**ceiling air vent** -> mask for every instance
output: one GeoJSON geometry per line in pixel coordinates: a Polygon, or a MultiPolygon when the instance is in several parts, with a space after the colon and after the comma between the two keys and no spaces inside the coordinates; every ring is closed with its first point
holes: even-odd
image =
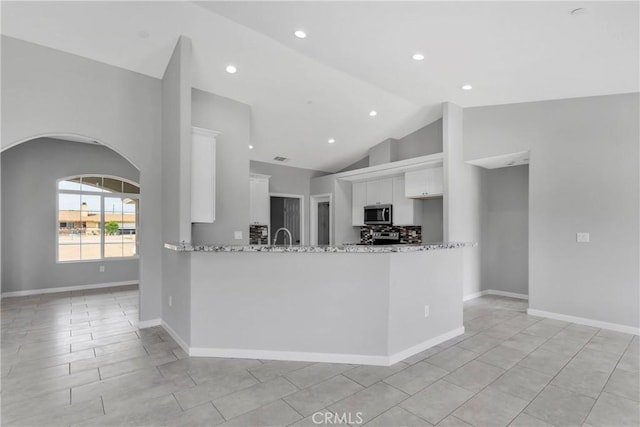
{"type": "Polygon", "coordinates": [[[288,158],[279,156],[277,156],[273,158],[273,160],[281,162],[286,162],[284,161],[290,160],[288,158]]]}

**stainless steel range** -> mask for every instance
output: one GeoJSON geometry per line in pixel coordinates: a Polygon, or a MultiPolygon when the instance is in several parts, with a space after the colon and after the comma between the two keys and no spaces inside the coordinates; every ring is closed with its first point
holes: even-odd
{"type": "Polygon", "coordinates": [[[382,231],[378,232],[372,232],[372,245],[387,245],[400,244],[400,232],[385,232],[382,231]]]}

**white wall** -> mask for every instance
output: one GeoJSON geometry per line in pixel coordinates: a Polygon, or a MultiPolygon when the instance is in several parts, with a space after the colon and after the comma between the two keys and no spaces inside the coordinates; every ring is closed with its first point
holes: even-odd
{"type": "Polygon", "coordinates": [[[160,318],[162,235],[157,231],[162,229],[161,214],[161,146],[160,142],[161,118],[161,89],[159,80],[52,49],[8,37],[2,36],[1,62],[2,108],[1,137],[3,150],[21,142],[41,136],[56,134],[77,134],[90,137],[113,149],[130,161],[139,169],[141,190],[140,218],[140,283],[141,295],[140,318],[146,320],[160,318]]]}
{"type": "Polygon", "coordinates": [[[481,217],[484,201],[481,194],[481,171],[479,167],[464,163],[463,156],[463,110],[458,106],[447,102],[443,107],[443,141],[444,163],[443,171],[444,177],[443,216],[444,242],[474,242],[479,244],[475,247],[467,247],[463,249],[464,257],[464,277],[463,292],[465,296],[481,291],[480,270],[480,253],[482,249],[481,234],[481,217]]]}
{"type": "Polygon", "coordinates": [[[606,96],[464,109],[464,158],[472,160],[531,149],[529,171],[529,286],[530,308],[555,313],[635,327],[640,325],[639,246],[640,187],[639,168],[639,94],[606,96]],[[591,244],[576,244],[576,232],[591,232],[591,244]]]}
{"type": "Polygon", "coordinates": [[[311,179],[320,176],[327,174],[319,171],[261,162],[250,161],[250,172],[261,174],[270,175],[269,186],[270,193],[291,194],[300,195],[304,196],[303,206],[304,218],[303,216],[304,232],[304,244],[309,244],[310,240],[310,193],[311,179]]]}
{"type": "Polygon", "coordinates": [[[482,171],[482,175],[484,206],[481,235],[482,246],[481,251],[481,277],[483,290],[491,289],[528,295],[528,199],[529,195],[528,184],[529,169],[527,164],[482,171]]]}
{"type": "Polygon", "coordinates": [[[192,89],[192,126],[219,131],[216,146],[216,219],[213,224],[194,224],[192,228],[193,243],[249,244],[249,152],[251,121],[251,108],[246,104],[200,90],[192,89]],[[240,231],[244,234],[241,240],[234,240],[234,231],[240,231]]]}
{"type": "Polygon", "coordinates": [[[57,180],[73,175],[90,174],[119,176],[135,182],[139,182],[139,174],[136,168],[124,158],[106,147],[98,145],[41,138],[12,147],[2,153],[2,221],[2,247],[11,249],[3,252],[2,263],[3,281],[2,292],[13,292],[92,284],[138,281],[138,259],[121,260],[109,259],[71,263],[56,263],[57,229],[57,180]],[[106,267],[103,273],[98,272],[100,264],[106,267]]]}

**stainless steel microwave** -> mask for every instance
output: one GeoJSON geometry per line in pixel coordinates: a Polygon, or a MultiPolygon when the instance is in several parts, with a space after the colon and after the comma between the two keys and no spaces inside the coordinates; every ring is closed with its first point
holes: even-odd
{"type": "Polygon", "coordinates": [[[392,204],[379,204],[377,205],[369,205],[364,207],[364,223],[368,225],[392,225],[392,204]]]}

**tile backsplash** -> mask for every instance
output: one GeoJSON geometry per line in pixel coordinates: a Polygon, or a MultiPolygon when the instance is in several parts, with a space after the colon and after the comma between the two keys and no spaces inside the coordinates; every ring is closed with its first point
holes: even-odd
{"type": "Polygon", "coordinates": [[[372,243],[372,232],[398,232],[400,237],[400,243],[405,244],[418,244],[422,243],[422,233],[421,226],[400,226],[378,225],[373,225],[369,226],[364,226],[360,228],[360,233],[361,243],[370,244],[372,243]]]}
{"type": "Polygon", "coordinates": [[[250,225],[249,236],[249,244],[254,245],[265,245],[269,244],[268,227],[267,225],[250,225]]]}

